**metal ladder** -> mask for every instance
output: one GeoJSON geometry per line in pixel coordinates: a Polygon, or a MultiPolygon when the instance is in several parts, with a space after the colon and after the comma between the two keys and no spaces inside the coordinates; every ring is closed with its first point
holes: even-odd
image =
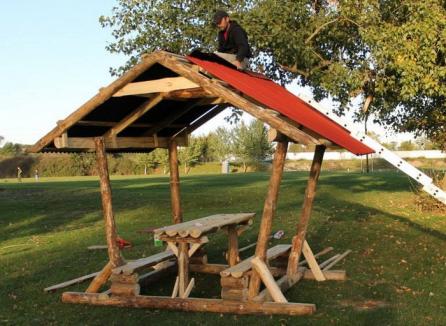
{"type": "Polygon", "coordinates": [[[387,149],[382,145],[373,139],[361,132],[353,132],[350,130],[345,122],[341,121],[339,117],[328,109],[323,107],[317,102],[302,95],[299,95],[299,98],[343,127],[350,132],[351,136],[375,151],[379,156],[415,180],[423,186],[422,190],[428,193],[441,202],[446,204],[446,192],[433,184],[433,180],[428,176],[391,151],[387,149]]]}

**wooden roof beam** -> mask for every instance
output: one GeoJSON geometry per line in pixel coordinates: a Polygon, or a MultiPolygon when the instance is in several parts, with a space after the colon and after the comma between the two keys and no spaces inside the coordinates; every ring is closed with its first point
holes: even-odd
{"type": "MultiPolygon", "coordinates": [[[[106,148],[111,149],[142,148],[140,149],[155,148],[167,148],[171,137],[119,137],[111,138],[104,138],[106,148]]],[[[94,137],[69,137],[65,138],[61,137],[54,138],[55,147],[59,149],[67,148],[71,149],[90,150],[95,150],[94,137]]],[[[180,146],[187,146],[188,144],[187,135],[175,137],[176,142],[180,146]]]]}
{"type": "Polygon", "coordinates": [[[171,91],[190,89],[197,88],[200,86],[195,83],[184,77],[172,77],[170,78],[165,78],[153,80],[138,82],[129,83],[113,95],[113,97],[119,97],[133,95],[141,95],[157,93],[164,92],[173,92],[171,91]]]}
{"type": "Polygon", "coordinates": [[[184,89],[172,91],[166,93],[165,98],[169,100],[184,100],[198,98],[215,98],[215,95],[206,92],[203,88],[199,87],[198,88],[184,89]]]}
{"type": "Polygon", "coordinates": [[[166,127],[170,126],[171,124],[184,115],[189,112],[194,108],[198,106],[218,104],[222,104],[222,100],[218,99],[213,99],[206,98],[196,101],[195,101],[184,108],[180,111],[168,116],[157,124],[157,125],[151,128],[144,133],[144,135],[148,135],[147,136],[155,134],[159,131],[166,127]]]}
{"type": "Polygon", "coordinates": [[[189,134],[191,133],[216,116],[225,110],[229,105],[228,104],[224,104],[216,107],[214,107],[208,111],[203,115],[194,121],[186,128],[186,132],[189,134]]]}
{"type": "MultiPolygon", "coordinates": [[[[103,121],[102,121],[81,120],[76,123],[76,126],[98,127],[114,127],[119,124],[119,122],[103,121]]],[[[158,124],[150,123],[134,123],[127,127],[136,128],[151,128],[157,125],[158,124]]],[[[169,126],[176,128],[180,128],[186,126],[183,124],[173,124],[169,126]]]]}
{"type": "Polygon", "coordinates": [[[161,93],[152,98],[145,102],[128,115],[120,122],[103,135],[105,137],[113,137],[119,134],[119,133],[130,125],[163,100],[164,94],[161,93]]]}

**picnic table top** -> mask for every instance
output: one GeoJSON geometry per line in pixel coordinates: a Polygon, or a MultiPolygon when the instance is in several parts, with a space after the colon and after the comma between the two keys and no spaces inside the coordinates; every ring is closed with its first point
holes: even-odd
{"type": "Polygon", "coordinates": [[[207,233],[214,232],[223,227],[231,225],[244,224],[248,224],[252,223],[252,220],[256,213],[238,213],[236,214],[218,214],[177,224],[159,228],[154,230],[154,234],[157,236],[179,237],[183,238],[187,237],[198,238],[207,233]]]}

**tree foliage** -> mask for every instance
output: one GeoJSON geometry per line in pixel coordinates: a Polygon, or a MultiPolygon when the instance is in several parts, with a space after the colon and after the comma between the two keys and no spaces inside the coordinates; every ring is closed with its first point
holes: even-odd
{"type": "Polygon", "coordinates": [[[360,98],[360,104],[354,108],[358,119],[365,118],[373,114],[378,122],[387,125],[397,131],[412,131],[444,143],[446,136],[445,128],[446,112],[446,63],[446,2],[442,0],[403,0],[345,0],[341,1],[313,0],[243,0],[239,1],[205,0],[201,1],[183,0],[120,0],[110,16],[100,18],[101,25],[111,29],[116,41],[107,46],[111,53],[123,53],[129,57],[128,64],[112,72],[120,74],[135,62],[142,53],[162,49],[184,54],[197,47],[212,51],[216,49],[216,31],[210,24],[212,13],[218,8],[227,9],[236,20],[247,30],[255,57],[251,62],[269,76],[284,83],[297,78],[299,83],[312,88],[317,99],[331,96],[338,105],[339,114],[352,107],[352,100],[360,98]]]}
{"type": "Polygon", "coordinates": [[[1,148],[0,149],[0,154],[8,156],[13,156],[18,155],[23,152],[23,145],[17,143],[7,142],[6,142],[4,146],[1,148]]]}
{"type": "Polygon", "coordinates": [[[242,121],[239,126],[235,129],[233,134],[232,149],[233,154],[241,161],[244,167],[244,172],[246,172],[248,164],[255,164],[267,158],[272,152],[272,145],[268,142],[267,135],[267,130],[261,120],[253,120],[248,126],[242,121]]]}
{"type": "Polygon", "coordinates": [[[208,152],[208,157],[209,161],[216,161],[221,162],[228,159],[231,154],[232,146],[232,135],[231,131],[223,127],[218,127],[215,132],[209,133],[208,138],[208,144],[209,148],[207,154],[208,152]]]}
{"type": "Polygon", "coordinates": [[[192,137],[189,139],[189,143],[187,147],[183,147],[179,149],[178,157],[180,162],[183,166],[186,174],[190,171],[190,168],[197,164],[201,161],[204,161],[204,156],[206,148],[206,144],[207,140],[206,137],[192,137]]]}

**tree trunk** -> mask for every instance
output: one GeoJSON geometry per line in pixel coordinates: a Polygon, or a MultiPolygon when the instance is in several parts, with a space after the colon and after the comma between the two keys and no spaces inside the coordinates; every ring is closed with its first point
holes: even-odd
{"type": "MultiPolygon", "coordinates": [[[[363,105],[363,113],[365,114],[364,125],[364,129],[366,136],[368,131],[367,128],[367,124],[369,113],[369,107],[373,100],[373,96],[372,95],[368,95],[363,105]]],[[[370,155],[366,154],[366,172],[369,173],[369,156],[370,155]]]]}
{"type": "Polygon", "coordinates": [[[440,188],[444,190],[446,190],[446,173],[445,173],[439,185],[440,188]]]}

